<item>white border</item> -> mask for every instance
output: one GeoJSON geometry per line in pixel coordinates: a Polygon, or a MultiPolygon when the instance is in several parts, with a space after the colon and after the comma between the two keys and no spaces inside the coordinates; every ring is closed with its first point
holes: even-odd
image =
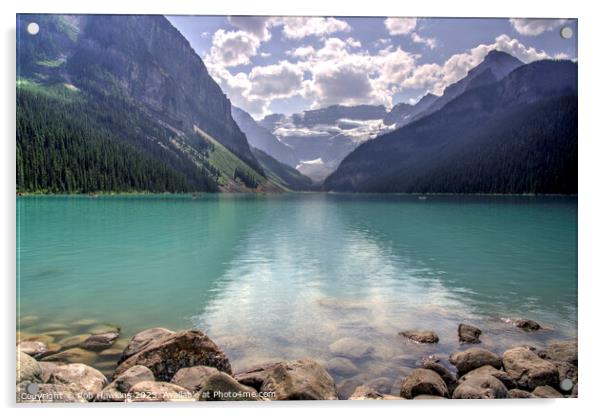
{"type": "Polygon", "coordinates": [[[600,348],[600,309],[601,277],[599,261],[601,247],[597,243],[602,231],[600,225],[600,159],[602,155],[600,110],[602,65],[600,55],[602,17],[595,7],[595,2],[560,1],[530,2],[523,0],[505,0],[500,2],[435,0],[406,2],[375,0],[360,2],[345,1],[303,0],[292,3],[276,0],[189,1],[185,0],[104,0],[75,2],[67,0],[16,0],[12,3],[2,2],[2,86],[0,92],[3,101],[1,125],[3,129],[2,144],[1,218],[2,222],[1,256],[4,305],[2,325],[3,373],[0,395],[8,413],[42,413],[50,415],[70,413],[103,414],[123,414],[124,407],[90,406],[68,409],[58,406],[15,408],[14,397],[15,249],[15,12],[43,13],[194,14],[235,14],[381,16],[513,17],[571,17],[579,19],[579,199],[579,351],[581,358],[579,400],[481,401],[450,401],[386,403],[349,402],[329,403],[272,403],[260,406],[228,404],[199,404],[195,406],[148,405],[126,406],[127,412],[162,415],[166,413],[244,413],[249,415],[326,413],[341,412],[351,415],[363,415],[368,411],[389,414],[412,412],[452,415],[470,412],[485,412],[489,415],[536,413],[544,415],[568,415],[595,409],[601,376],[598,352],[600,348]]]}

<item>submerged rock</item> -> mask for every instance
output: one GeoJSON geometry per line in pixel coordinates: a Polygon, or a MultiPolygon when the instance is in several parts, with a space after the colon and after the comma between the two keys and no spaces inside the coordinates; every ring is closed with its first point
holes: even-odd
{"type": "Polygon", "coordinates": [[[103,389],[108,383],[106,377],[99,371],[91,367],[84,364],[69,364],[57,367],[52,373],[50,377],[50,383],[67,385],[71,390],[85,397],[90,401],[94,399],[103,389]]]}
{"type": "Polygon", "coordinates": [[[402,383],[400,392],[400,396],[409,399],[419,395],[433,395],[437,396],[448,397],[449,394],[447,386],[440,376],[434,371],[426,369],[416,369],[409,374],[402,383]]]}
{"type": "Polygon", "coordinates": [[[507,397],[508,391],[502,382],[495,377],[492,376],[485,373],[480,373],[467,378],[459,383],[454,392],[452,397],[455,399],[488,399],[503,398],[507,397]]]}
{"type": "Polygon", "coordinates": [[[173,331],[163,328],[152,328],[145,330],[138,333],[132,338],[125,348],[122,354],[122,357],[119,362],[120,363],[144,349],[151,343],[175,334],[173,331]]]}
{"type": "Polygon", "coordinates": [[[439,339],[438,335],[432,331],[403,331],[399,333],[399,334],[415,342],[420,343],[438,343],[439,339]]]}
{"type": "Polygon", "coordinates": [[[268,372],[264,382],[261,387],[261,392],[275,392],[273,400],[337,400],[337,393],[334,381],[327,371],[314,360],[309,358],[305,358],[299,360],[282,362],[276,365],[268,372]]]}
{"type": "Polygon", "coordinates": [[[79,347],[83,342],[87,340],[90,336],[89,334],[79,334],[81,335],[76,335],[61,339],[58,343],[60,345],[64,348],[67,349],[79,347]]]}
{"type": "Polygon", "coordinates": [[[349,400],[404,400],[404,398],[400,397],[382,393],[371,387],[366,385],[361,385],[355,389],[349,398],[349,400]]]}
{"type": "Polygon", "coordinates": [[[461,375],[485,365],[489,365],[495,368],[501,368],[502,364],[501,358],[496,354],[482,348],[473,347],[463,351],[453,353],[450,357],[450,363],[454,365],[458,370],[458,374],[461,375]]]}
{"type": "Polygon", "coordinates": [[[21,351],[17,351],[16,362],[16,383],[18,384],[22,382],[41,382],[41,369],[38,363],[35,359],[21,351]]]}
{"type": "Polygon", "coordinates": [[[116,341],[119,336],[119,332],[106,332],[108,333],[95,334],[91,335],[85,340],[81,343],[80,348],[93,351],[101,351],[110,348],[116,341]]]}
{"type": "Polygon", "coordinates": [[[481,342],[479,338],[482,332],[479,328],[466,324],[460,324],[458,328],[458,334],[460,343],[471,343],[476,344],[481,342]]]}
{"type": "Polygon", "coordinates": [[[210,338],[200,331],[181,331],[149,343],[145,348],[121,363],[115,371],[114,377],[117,377],[134,365],[141,365],[149,368],[153,373],[156,379],[160,381],[170,381],[180,368],[199,366],[205,366],[214,367],[221,371],[231,374],[230,362],[226,356],[210,338]]]}
{"type": "Polygon", "coordinates": [[[547,386],[539,386],[534,389],[532,394],[536,397],[541,398],[563,398],[564,396],[559,392],[557,390],[550,386],[546,385],[547,386]]]}
{"type": "Polygon", "coordinates": [[[171,383],[178,385],[194,393],[198,392],[204,388],[210,376],[211,376],[220,372],[216,368],[203,366],[194,366],[180,369],[171,380],[171,383]]]}
{"type": "Polygon", "coordinates": [[[356,359],[364,357],[370,354],[373,350],[371,346],[367,343],[361,340],[354,338],[349,337],[345,337],[338,340],[329,345],[329,349],[332,354],[345,357],[350,358],[356,359]]]}
{"type": "Polygon", "coordinates": [[[96,354],[90,351],[79,348],[72,348],[44,357],[41,361],[49,361],[71,363],[80,363],[89,364],[93,363],[96,359],[96,354]]]}
{"type": "Polygon", "coordinates": [[[532,332],[541,329],[541,325],[536,322],[531,320],[525,319],[517,319],[514,324],[518,327],[522,329],[527,332],[532,332]]]}
{"type": "Polygon", "coordinates": [[[214,401],[255,401],[262,400],[255,389],[251,387],[242,384],[237,381],[231,376],[225,373],[218,371],[207,378],[199,395],[198,394],[199,400],[214,401]]]}
{"type": "Polygon", "coordinates": [[[336,357],[326,362],[325,367],[328,372],[343,376],[351,376],[358,373],[359,370],[351,360],[341,357],[336,357]]]}
{"type": "Polygon", "coordinates": [[[525,347],[516,347],[508,350],[503,354],[503,364],[506,371],[517,383],[520,388],[531,390],[539,386],[550,385],[557,385],[559,381],[558,376],[558,370],[554,364],[541,358],[531,350],[525,347]]]}

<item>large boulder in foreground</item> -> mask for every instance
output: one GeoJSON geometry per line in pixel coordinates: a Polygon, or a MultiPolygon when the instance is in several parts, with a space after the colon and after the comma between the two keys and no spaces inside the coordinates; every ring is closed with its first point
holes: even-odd
{"type": "Polygon", "coordinates": [[[108,383],[106,377],[99,371],[91,367],[84,364],[68,364],[66,365],[57,367],[52,373],[50,377],[50,383],[55,384],[60,384],[68,386],[71,390],[77,393],[91,401],[99,394],[108,383]]]}
{"type": "Polygon", "coordinates": [[[416,396],[421,395],[431,395],[445,397],[449,397],[449,392],[446,384],[440,376],[434,371],[426,369],[414,369],[402,383],[400,392],[400,396],[407,399],[411,399],[416,396]]]}
{"type": "Polygon", "coordinates": [[[136,365],[141,365],[151,369],[157,381],[170,381],[181,368],[200,366],[214,367],[221,371],[231,374],[231,366],[227,357],[210,338],[200,331],[182,331],[149,343],[144,349],[125,360],[116,369],[113,377],[116,378],[128,369],[136,365]]]}
{"type": "Polygon", "coordinates": [[[473,347],[463,351],[453,353],[450,357],[450,363],[454,365],[458,370],[458,374],[461,375],[485,365],[489,365],[495,368],[500,368],[502,365],[502,359],[496,354],[482,348],[473,347]]]}
{"type": "Polygon", "coordinates": [[[416,331],[413,330],[409,331],[405,331],[399,332],[399,335],[403,336],[417,343],[422,343],[420,344],[427,343],[427,344],[434,343],[438,343],[439,339],[438,335],[433,331],[416,331]]]}
{"type": "Polygon", "coordinates": [[[551,362],[541,358],[531,350],[525,347],[517,347],[507,350],[503,355],[503,364],[506,371],[516,382],[519,387],[523,389],[532,390],[539,386],[550,385],[557,385],[559,381],[559,375],[557,367],[551,362]]]}
{"type": "Polygon", "coordinates": [[[454,391],[452,398],[457,399],[485,399],[506,398],[509,392],[502,382],[495,377],[483,373],[471,376],[459,384],[454,391]]]}
{"type": "Polygon", "coordinates": [[[26,353],[17,350],[16,367],[16,383],[18,384],[22,382],[41,382],[41,369],[37,361],[26,353]]]}
{"type": "Polygon", "coordinates": [[[168,337],[176,333],[175,332],[164,328],[150,328],[138,333],[130,340],[123,352],[119,364],[132,356],[143,350],[152,343],[168,337]]]}
{"type": "Polygon", "coordinates": [[[460,343],[468,343],[477,344],[481,342],[479,338],[482,332],[480,329],[474,326],[466,324],[460,324],[458,328],[458,334],[460,343]]]}
{"type": "Polygon", "coordinates": [[[314,360],[309,358],[305,358],[299,360],[282,362],[277,364],[267,372],[266,377],[262,385],[260,391],[268,393],[275,393],[270,399],[275,400],[337,400],[337,392],[334,381],[327,371],[314,360]]]}
{"type": "Polygon", "coordinates": [[[262,400],[256,390],[251,387],[242,384],[237,381],[231,376],[222,372],[216,372],[208,377],[205,382],[205,384],[198,396],[199,400],[204,401],[258,401],[262,400]]]}

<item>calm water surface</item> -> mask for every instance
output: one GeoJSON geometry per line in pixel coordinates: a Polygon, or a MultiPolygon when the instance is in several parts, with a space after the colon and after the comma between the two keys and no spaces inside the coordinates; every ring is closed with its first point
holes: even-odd
{"type": "Polygon", "coordinates": [[[430,197],[424,201],[412,196],[293,194],[262,196],[234,195],[204,195],[196,201],[188,196],[110,196],[93,198],[74,196],[24,197],[17,200],[18,307],[21,316],[39,316],[39,321],[19,328],[26,333],[38,333],[64,325],[72,334],[83,331],[73,323],[85,318],[121,326],[124,340],[145,327],[200,328],[228,352],[235,370],[265,361],[310,356],[324,362],[333,357],[328,345],[345,336],[363,340],[374,349],[369,356],[354,361],[361,371],[355,379],[383,377],[394,380],[424,354],[446,354],[459,348],[456,332],[459,322],[473,323],[483,329],[483,346],[498,351],[517,343],[543,344],[551,339],[576,337],[577,281],[577,202],[575,198],[529,197],[430,197]],[[419,346],[402,339],[396,334],[403,329],[431,329],[438,332],[442,342],[433,346],[419,346]],[[527,335],[503,320],[519,316],[538,320],[546,330],[527,335]]]}

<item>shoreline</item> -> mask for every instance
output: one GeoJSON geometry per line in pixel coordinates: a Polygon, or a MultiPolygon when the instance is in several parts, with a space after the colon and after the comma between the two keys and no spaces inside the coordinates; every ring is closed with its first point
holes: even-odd
{"type": "MultiPolygon", "coordinates": [[[[272,361],[234,372],[228,356],[216,343],[199,330],[174,331],[164,328],[150,328],[137,333],[130,338],[123,338],[119,326],[83,319],[74,323],[85,329],[81,335],[74,335],[57,324],[47,326],[54,329],[38,334],[17,332],[17,402],[45,402],[48,394],[57,402],[126,401],[282,400],[377,400],[507,398],[550,398],[577,397],[578,374],[577,339],[549,341],[540,349],[524,344],[512,347],[498,354],[481,345],[481,329],[465,323],[458,324],[456,349],[448,356],[430,355],[428,347],[440,342],[438,334],[428,330],[400,331],[399,338],[425,348],[424,353],[417,353],[410,371],[391,384],[380,378],[369,380],[349,376],[356,370],[354,359],[371,353],[371,347],[366,342],[351,338],[339,339],[329,346],[334,357],[326,362],[310,357],[272,361]],[[97,357],[105,357],[104,361],[95,361],[97,357]],[[340,374],[348,374],[343,380],[340,374]]],[[[544,329],[539,323],[526,319],[519,319],[511,323],[527,335],[544,329]]],[[[25,328],[38,317],[23,317],[25,328]]],[[[395,367],[402,364],[391,361],[390,366],[395,367]]]]}

